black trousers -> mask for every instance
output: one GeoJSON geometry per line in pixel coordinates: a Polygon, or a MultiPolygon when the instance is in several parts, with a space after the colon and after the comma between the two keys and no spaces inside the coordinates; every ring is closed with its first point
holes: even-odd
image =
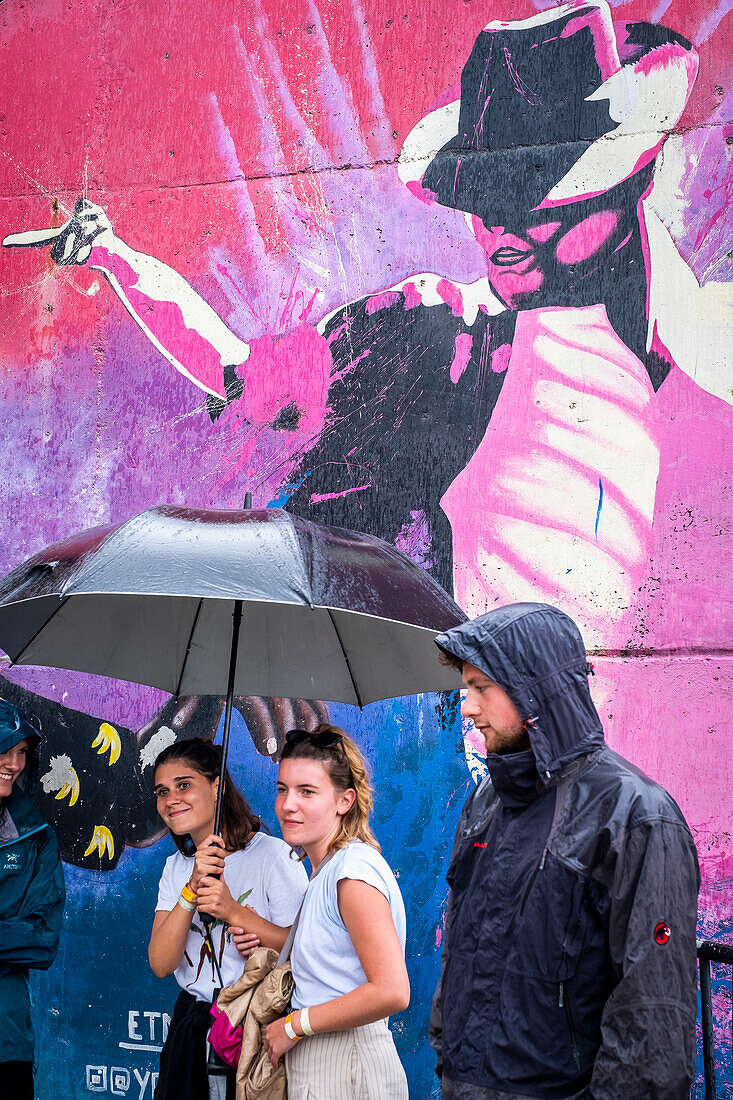
{"type": "Polygon", "coordinates": [[[17,1061],[0,1062],[0,1097],[16,1100],[34,1100],[33,1062],[17,1061]]]}

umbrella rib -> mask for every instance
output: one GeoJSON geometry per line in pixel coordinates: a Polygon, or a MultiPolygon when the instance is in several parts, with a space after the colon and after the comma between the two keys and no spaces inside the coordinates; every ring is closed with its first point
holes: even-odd
{"type": "Polygon", "coordinates": [[[196,612],[194,617],[185,652],[178,681],[176,687],[174,698],[178,699],[182,684],[190,651],[192,644],[195,631],[202,608],[204,598],[200,598],[196,612]]]}
{"type": "Polygon", "coordinates": [[[38,636],[48,625],[65,604],[69,596],[62,596],[59,603],[50,616],[48,616],[22,648],[15,659],[11,659],[11,664],[17,664],[25,653],[33,643],[38,636]]]}
{"type": "Polygon", "coordinates": [[[328,613],[342,651],[349,674],[358,706],[363,710],[363,705],[358,687],[354,677],[349,658],[331,609],[327,608],[328,613]]]}

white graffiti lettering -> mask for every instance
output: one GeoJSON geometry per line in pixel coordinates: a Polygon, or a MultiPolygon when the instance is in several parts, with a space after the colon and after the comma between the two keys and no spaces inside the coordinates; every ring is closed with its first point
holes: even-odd
{"type": "Polygon", "coordinates": [[[92,1092],[107,1092],[107,1066],[100,1066],[86,1065],[86,1090],[92,1092]]]}
{"type": "Polygon", "coordinates": [[[112,1095],[122,1096],[127,1094],[131,1083],[130,1071],[126,1068],[111,1066],[109,1072],[110,1085],[109,1090],[112,1095]]]}
{"type": "Polygon", "coordinates": [[[158,1078],[158,1072],[147,1070],[141,1071],[136,1068],[132,1070],[132,1077],[129,1068],[116,1066],[96,1065],[87,1065],[85,1070],[86,1090],[95,1093],[108,1093],[114,1096],[128,1096],[132,1100],[153,1100],[158,1078]],[[139,1087],[135,1097],[134,1083],[139,1087]]]}

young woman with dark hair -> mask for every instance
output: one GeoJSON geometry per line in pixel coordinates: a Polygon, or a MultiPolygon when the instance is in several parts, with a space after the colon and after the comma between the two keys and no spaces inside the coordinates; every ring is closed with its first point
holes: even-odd
{"type": "Polygon", "coordinates": [[[408,1007],[410,992],[404,956],[405,912],[399,888],[370,828],[372,795],[364,758],[351,738],[342,730],[324,723],[312,732],[293,730],[287,735],[278,775],[276,810],[285,840],[310,860],[313,870],[299,918],[290,956],[295,985],[292,1014],[267,1026],[265,1045],[274,1066],[286,1056],[289,1100],[364,1100],[367,1096],[387,1100],[407,1100],[407,1081],[387,1024],[387,1017],[408,1007]]]}
{"type": "Polygon", "coordinates": [[[155,790],[158,812],[170,831],[177,849],[167,860],[160,881],[157,906],[148,951],[151,968],[159,978],[174,974],[181,988],[163,1051],[156,1100],[200,1100],[204,1095],[223,1096],[223,1079],[214,1077],[209,1087],[206,1066],[207,1054],[206,1037],[211,1020],[209,1012],[218,980],[204,932],[202,912],[214,918],[210,933],[225,986],[240,977],[244,963],[231,934],[253,934],[265,945],[280,949],[301,902],[308,881],[302,865],[291,857],[290,846],[268,834],[226,772],[221,836],[213,834],[222,748],[199,738],[177,742],[163,751],[155,762],[155,790]]]}

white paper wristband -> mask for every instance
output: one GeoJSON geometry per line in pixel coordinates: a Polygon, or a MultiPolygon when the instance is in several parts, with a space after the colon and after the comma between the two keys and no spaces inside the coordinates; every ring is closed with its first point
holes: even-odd
{"type": "Polygon", "coordinates": [[[305,1036],[311,1037],[315,1034],[309,1023],[309,1010],[308,1007],[301,1009],[300,1018],[300,1025],[305,1036]]]}
{"type": "Polygon", "coordinates": [[[284,1031],[288,1038],[294,1041],[301,1037],[296,1034],[293,1027],[291,1022],[287,1018],[284,1025],[284,1031]]]}
{"type": "Polygon", "coordinates": [[[185,910],[192,913],[197,910],[197,905],[189,901],[181,894],[178,899],[177,902],[178,905],[185,910]]]}

